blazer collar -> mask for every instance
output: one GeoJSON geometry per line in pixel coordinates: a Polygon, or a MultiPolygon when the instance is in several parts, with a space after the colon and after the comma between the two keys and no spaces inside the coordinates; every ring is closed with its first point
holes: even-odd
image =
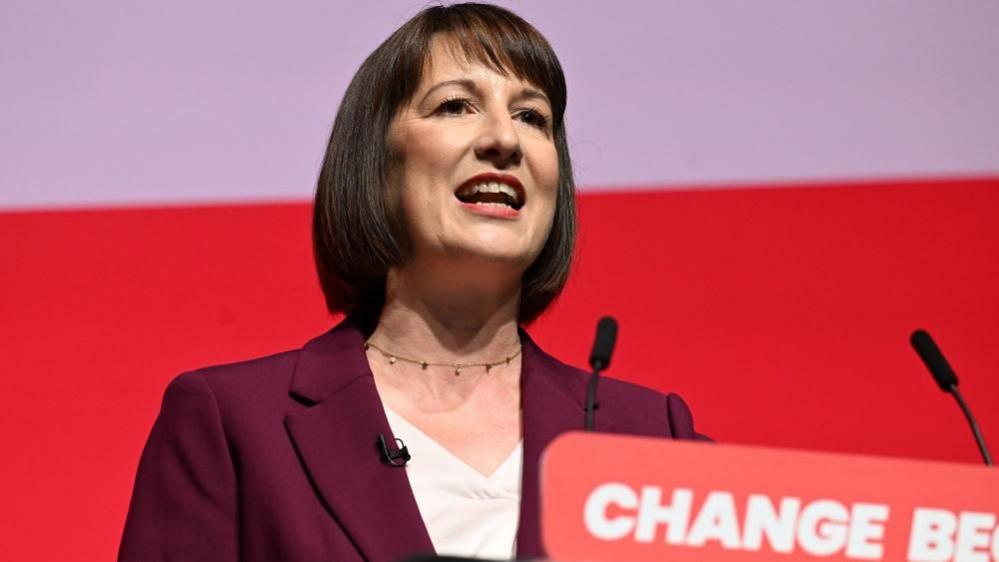
{"type": "Polygon", "coordinates": [[[318,403],[354,382],[363,379],[372,377],[363,348],[365,339],[360,326],[348,317],[331,330],[307,343],[300,352],[292,378],[290,394],[311,403],[318,403]]]}
{"type": "MultiPolygon", "coordinates": [[[[367,560],[372,562],[393,561],[418,553],[433,553],[433,547],[417,506],[405,471],[382,463],[376,444],[379,433],[394,442],[363,348],[364,336],[358,324],[348,318],[329,332],[309,342],[300,353],[292,378],[290,394],[312,406],[287,416],[285,423],[306,469],[326,505],[367,560]]],[[[585,379],[541,350],[524,331],[520,331],[522,350],[521,400],[524,449],[520,517],[517,539],[517,556],[523,558],[544,557],[539,526],[539,465],[543,449],[559,434],[582,426],[585,379]]],[[[609,422],[598,416],[602,431],[610,428],[609,422]]]]}
{"type": "Polygon", "coordinates": [[[379,435],[384,435],[389,443],[395,442],[364,354],[362,331],[348,319],[329,332],[309,342],[301,351],[292,378],[290,393],[298,399],[315,405],[288,415],[284,421],[304,466],[326,506],[368,562],[393,562],[418,553],[433,553],[434,549],[419,512],[405,470],[382,463],[377,444],[379,435]]]}

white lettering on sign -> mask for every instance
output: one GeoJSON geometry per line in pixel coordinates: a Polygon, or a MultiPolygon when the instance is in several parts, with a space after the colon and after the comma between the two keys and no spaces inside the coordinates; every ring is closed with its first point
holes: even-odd
{"type": "Polygon", "coordinates": [[[637,527],[634,535],[636,542],[653,542],[656,534],[656,530],[659,525],[666,525],[665,541],[671,544],[682,544],[688,524],[693,494],[692,490],[681,488],[674,489],[669,506],[661,504],[662,488],[654,486],[644,486],[642,491],[637,520],[637,527]]]}
{"type": "Polygon", "coordinates": [[[635,509],[638,504],[638,496],[628,485],[617,483],[607,483],[597,488],[590,496],[586,503],[584,510],[584,519],[587,529],[596,537],[603,540],[619,540],[630,534],[635,525],[635,518],[630,516],[622,515],[612,518],[606,517],[607,509],[611,504],[623,509],[635,509]]]}
{"type": "Polygon", "coordinates": [[[744,550],[760,550],[765,535],[772,550],[781,553],[788,553],[793,552],[797,517],[800,510],[801,502],[798,498],[785,497],[780,500],[779,512],[775,509],[771,500],[767,495],[753,494],[748,497],[742,544],[744,550]]]}
{"type": "Polygon", "coordinates": [[[765,540],[774,552],[792,553],[796,544],[806,553],[817,556],[829,556],[841,552],[849,559],[876,560],[882,558],[885,527],[889,514],[889,506],[870,503],[855,503],[848,507],[834,500],[819,499],[803,505],[800,498],[782,497],[776,506],[769,496],[754,493],[748,497],[741,522],[733,494],[721,490],[708,493],[696,513],[692,513],[694,492],[687,488],[674,488],[666,502],[661,486],[643,486],[639,492],[624,483],[606,483],[596,488],[588,497],[584,507],[584,520],[587,530],[596,538],[607,541],[621,540],[631,536],[636,542],[645,543],[661,540],[669,544],[699,547],[711,542],[730,550],[760,551],[765,540]]]}
{"type": "Polygon", "coordinates": [[[916,508],[913,513],[908,552],[908,559],[912,562],[988,562],[992,560],[999,560],[999,529],[996,525],[996,514],[990,513],[965,511],[957,514],[948,510],[927,508],[916,508]]]}
{"type": "Polygon", "coordinates": [[[996,534],[991,532],[996,526],[996,519],[994,514],[988,513],[962,512],[959,517],[955,554],[955,560],[962,562],[989,562],[990,557],[987,551],[991,542],[994,547],[996,534]]]}
{"type": "Polygon", "coordinates": [[[702,546],[711,540],[718,541],[724,548],[735,549],[740,547],[739,531],[734,500],[731,494],[724,492],[715,492],[708,496],[686,538],[686,544],[690,546],[702,546]]]}
{"type": "Polygon", "coordinates": [[[889,507],[883,504],[861,503],[854,503],[852,508],[846,553],[847,557],[858,559],[878,560],[882,558],[884,548],[880,541],[884,539],[885,528],[889,515],[889,507]]]}
{"type": "Polygon", "coordinates": [[[910,541],[907,559],[913,562],[943,562],[951,560],[953,556],[954,546],[953,538],[957,527],[957,517],[949,511],[937,509],[918,508],[914,511],[910,535],[910,541]]]}
{"type": "Polygon", "coordinates": [[[829,556],[841,550],[846,543],[847,535],[846,524],[849,518],[849,512],[841,503],[831,500],[818,500],[807,504],[801,514],[798,524],[798,541],[804,551],[817,556],[829,556]]]}

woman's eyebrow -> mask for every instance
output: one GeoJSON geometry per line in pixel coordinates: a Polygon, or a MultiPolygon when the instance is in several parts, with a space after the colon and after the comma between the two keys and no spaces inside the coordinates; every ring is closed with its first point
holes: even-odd
{"type": "Polygon", "coordinates": [[[550,106],[552,105],[546,94],[540,90],[530,87],[524,87],[514,98],[515,101],[522,101],[535,100],[543,102],[550,106]]]}
{"type": "Polygon", "coordinates": [[[477,87],[474,81],[466,78],[467,79],[457,79],[447,80],[439,83],[430,88],[421,100],[421,104],[437,90],[450,86],[459,86],[468,91],[475,92],[477,87]]]}

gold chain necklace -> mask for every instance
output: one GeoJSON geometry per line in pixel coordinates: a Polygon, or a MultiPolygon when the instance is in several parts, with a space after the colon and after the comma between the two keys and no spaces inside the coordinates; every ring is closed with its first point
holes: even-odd
{"type": "Polygon", "coordinates": [[[394,364],[399,361],[420,365],[421,369],[425,370],[429,367],[449,367],[454,369],[454,376],[460,375],[462,369],[477,367],[484,367],[487,374],[494,367],[507,364],[513,359],[521,354],[523,348],[519,347],[516,352],[499,361],[482,363],[438,363],[406,357],[386,351],[369,340],[364,343],[365,350],[374,349],[387,358],[390,364],[394,364]]]}

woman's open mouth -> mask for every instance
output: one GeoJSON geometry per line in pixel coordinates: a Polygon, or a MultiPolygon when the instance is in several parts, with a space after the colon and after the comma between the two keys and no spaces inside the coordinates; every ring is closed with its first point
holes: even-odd
{"type": "Polygon", "coordinates": [[[463,203],[470,205],[518,211],[523,207],[526,198],[524,190],[520,182],[516,177],[505,174],[488,173],[477,175],[463,183],[455,193],[456,198],[463,203]]]}
{"type": "Polygon", "coordinates": [[[506,184],[489,182],[474,185],[467,189],[456,193],[456,197],[461,201],[466,203],[504,205],[519,211],[522,204],[518,195],[514,189],[506,184]]]}

